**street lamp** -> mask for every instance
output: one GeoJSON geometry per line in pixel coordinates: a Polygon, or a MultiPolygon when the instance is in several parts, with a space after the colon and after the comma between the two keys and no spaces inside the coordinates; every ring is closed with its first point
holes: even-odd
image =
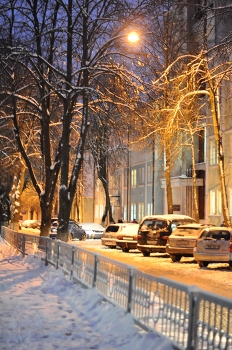
{"type": "Polygon", "coordinates": [[[133,31],[129,33],[128,36],[128,41],[132,43],[135,43],[139,41],[139,36],[137,32],[133,31]]]}

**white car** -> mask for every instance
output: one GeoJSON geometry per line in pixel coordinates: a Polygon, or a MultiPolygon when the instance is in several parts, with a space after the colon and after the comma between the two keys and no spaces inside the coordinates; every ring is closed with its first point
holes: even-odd
{"type": "Polygon", "coordinates": [[[135,223],[131,223],[122,229],[117,235],[116,245],[120,247],[121,247],[122,251],[125,252],[129,252],[130,249],[137,249],[137,238],[139,226],[139,224],[135,223]]]}
{"type": "Polygon", "coordinates": [[[207,227],[207,225],[195,223],[195,224],[190,223],[192,224],[185,225],[181,225],[177,226],[176,230],[168,237],[166,247],[166,251],[170,256],[171,260],[174,262],[178,262],[180,261],[182,257],[193,257],[193,251],[195,244],[196,241],[201,231],[204,227],[207,227]]]}
{"type": "Polygon", "coordinates": [[[209,263],[228,263],[232,270],[232,229],[225,227],[209,227],[202,230],[196,242],[195,249],[194,247],[193,254],[195,259],[198,263],[200,267],[207,267],[209,263]]]}
{"type": "Polygon", "coordinates": [[[40,228],[40,226],[41,222],[37,220],[24,220],[21,224],[22,228],[40,228]]]}
{"type": "Polygon", "coordinates": [[[104,227],[101,225],[97,223],[80,223],[80,226],[85,230],[86,234],[86,238],[89,239],[101,239],[102,236],[104,231],[104,227]]]}
{"type": "Polygon", "coordinates": [[[115,224],[109,224],[105,229],[103,235],[101,239],[102,245],[107,246],[110,248],[116,248],[117,244],[117,236],[121,233],[122,229],[131,224],[129,223],[119,223],[115,224]]]}

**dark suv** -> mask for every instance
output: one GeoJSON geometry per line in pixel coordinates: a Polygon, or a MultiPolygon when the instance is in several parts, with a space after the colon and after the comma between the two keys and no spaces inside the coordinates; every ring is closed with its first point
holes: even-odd
{"type": "Polygon", "coordinates": [[[139,227],[138,234],[138,240],[137,249],[142,252],[144,256],[148,256],[152,253],[160,252],[161,253],[166,252],[166,246],[167,240],[171,233],[175,230],[178,225],[183,225],[192,223],[196,223],[195,219],[185,215],[168,214],[166,215],[153,215],[144,217],[139,227]]]}
{"type": "MultiPolygon", "coordinates": [[[[81,225],[80,225],[75,221],[70,219],[69,221],[68,228],[68,242],[69,242],[73,239],[85,240],[86,238],[86,233],[84,229],[82,229],[81,225]]],[[[58,221],[54,221],[52,224],[50,234],[50,238],[55,239],[57,235],[58,221]]]]}

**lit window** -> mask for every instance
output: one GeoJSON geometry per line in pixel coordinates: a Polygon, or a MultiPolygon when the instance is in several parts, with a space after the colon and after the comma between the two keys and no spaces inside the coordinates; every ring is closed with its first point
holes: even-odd
{"type": "Polygon", "coordinates": [[[127,205],[124,205],[123,212],[123,220],[127,220],[127,205]]]}
{"type": "Polygon", "coordinates": [[[103,204],[101,204],[100,207],[100,217],[101,219],[104,213],[104,209],[105,209],[103,204]]]}
{"type": "Polygon", "coordinates": [[[215,203],[215,191],[211,190],[210,193],[210,215],[215,215],[216,208],[215,203]]]}
{"type": "Polygon", "coordinates": [[[221,191],[218,190],[217,193],[217,214],[221,214],[222,212],[222,204],[221,191]]]}
{"type": "Polygon", "coordinates": [[[136,203],[132,203],[131,206],[131,220],[136,219],[137,216],[135,215],[137,215],[136,210],[136,203]]]}
{"type": "Polygon", "coordinates": [[[132,169],[134,170],[131,170],[131,186],[134,187],[136,186],[136,169],[132,169]]]}
{"type": "Polygon", "coordinates": [[[147,215],[152,215],[153,207],[152,203],[148,203],[147,206],[147,215]]]}
{"type": "Polygon", "coordinates": [[[140,167],[138,171],[138,184],[140,185],[144,185],[144,167],[140,167]]]}
{"type": "Polygon", "coordinates": [[[95,214],[94,214],[96,219],[102,218],[104,211],[104,205],[102,204],[98,205],[95,205],[95,214]]]}
{"type": "Polygon", "coordinates": [[[138,208],[138,220],[140,221],[144,216],[144,203],[139,203],[138,208]]]}
{"type": "Polygon", "coordinates": [[[217,153],[215,140],[210,140],[210,165],[216,165],[218,163],[217,160],[217,153]]]}

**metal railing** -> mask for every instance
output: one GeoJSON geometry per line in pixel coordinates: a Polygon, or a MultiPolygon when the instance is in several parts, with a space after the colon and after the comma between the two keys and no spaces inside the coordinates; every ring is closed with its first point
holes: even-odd
{"type": "Polygon", "coordinates": [[[174,347],[185,350],[232,350],[232,300],[205,292],[196,287],[192,287],[164,278],[159,278],[143,273],[132,267],[112,260],[73,245],[48,238],[37,237],[16,232],[3,226],[2,231],[2,237],[25,255],[29,253],[38,254],[45,260],[45,265],[51,264],[57,268],[61,268],[69,276],[72,281],[80,283],[88,288],[95,288],[109,301],[123,308],[126,312],[130,312],[137,323],[147,330],[153,331],[172,340],[174,347]]]}

